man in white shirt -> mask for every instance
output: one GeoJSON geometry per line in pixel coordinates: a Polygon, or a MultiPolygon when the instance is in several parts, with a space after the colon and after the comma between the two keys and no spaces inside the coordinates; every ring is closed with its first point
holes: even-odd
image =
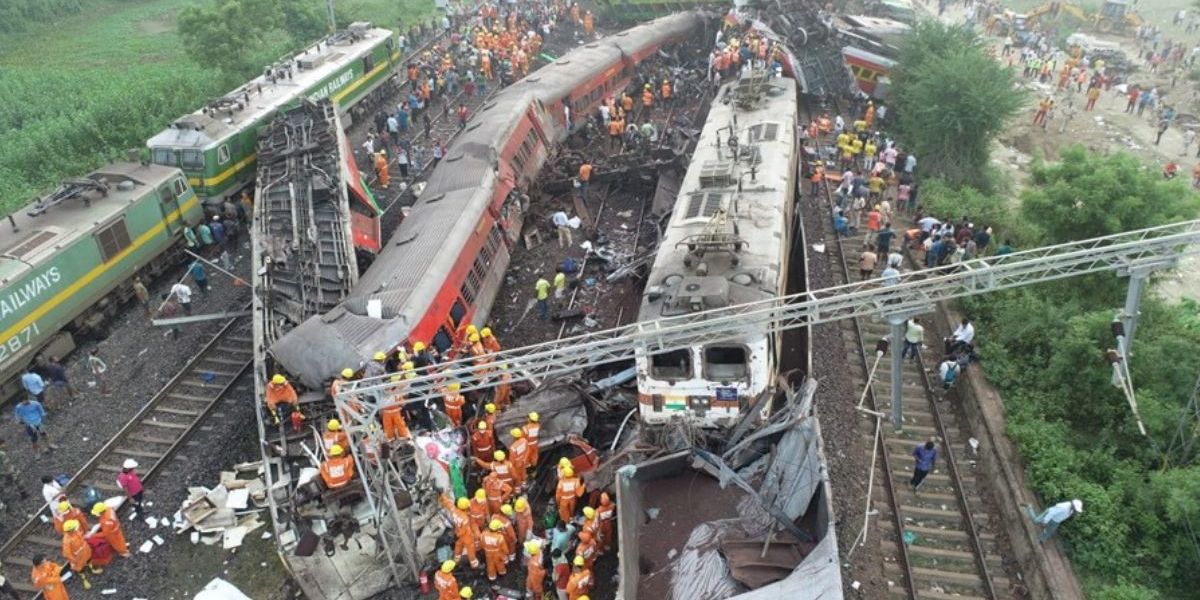
{"type": "Polygon", "coordinates": [[[1080,499],[1067,500],[1056,504],[1035,515],[1032,506],[1026,506],[1026,512],[1035,523],[1045,526],[1039,537],[1039,541],[1044,542],[1054,534],[1058,526],[1076,514],[1081,514],[1083,506],[1080,499]]]}
{"type": "Polygon", "coordinates": [[[552,222],[556,229],[558,234],[558,241],[560,248],[569,247],[573,245],[572,234],[568,216],[564,211],[560,210],[552,214],[552,222]]]}
{"type": "Polygon", "coordinates": [[[948,354],[957,354],[961,352],[970,352],[972,346],[975,333],[973,325],[968,318],[964,317],[959,325],[953,333],[951,338],[947,340],[947,350],[948,354]]]}
{"type": "Polygon", "coordinates": [[[170,290],[170,294],[176,298],[186,314],[192,315],[191,304],[192,290],[185,284],[181,282],[177,282],[170,290]]]}

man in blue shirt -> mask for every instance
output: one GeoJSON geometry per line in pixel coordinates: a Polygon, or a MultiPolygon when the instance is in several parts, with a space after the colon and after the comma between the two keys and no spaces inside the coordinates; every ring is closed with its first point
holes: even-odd
{"type": "Polygon", "coordinates": [[[44,402],[44,393],[46,385],[42,377],[33,371],[28,371],[21,376],[21,383],[24,389],[39,402],[44,402]]]}
{"type": "Polygon", "coordinates": [[[914,448],[913,453],[915,460],[914,473],[910,483],[915,493],[919,488],[925,478],[934,467],[937,455],[937,452],[934,441],[930,440],[925,443],[914,448]]]}
{"type": "Polygon", "coordinates": [[[1059,525],[1076,514],[1083,513],[1082,501],[1078,499],[1073,500],[1060,502],[1046,509],[1039,514],[1035,515],[1032,506],[1026,506],[1026,511],[1029,517],[1037,524],[1043,525],[1044,529],[1038,538],[1041,543],[1052,537],[1059,525]]]}
{"type": "MultiPolygon", "coordinates": [[[[39,451],[38,443],[40,438],[46,438],[43,423],[46,413],[41,403],[26,396],[16,407],[14,412],[17,419],[25,428],[27,434],[31,441],[35,453],[39,451]]],[[[47,442],[51,449],[56,448],[47,438],[47,442]]]]}

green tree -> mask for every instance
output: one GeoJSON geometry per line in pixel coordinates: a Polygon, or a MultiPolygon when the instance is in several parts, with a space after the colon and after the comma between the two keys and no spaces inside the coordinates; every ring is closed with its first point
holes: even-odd
{"type": "Polygon", "coordinates": [[[201,65],[217,68],[229,75],[242,76],[260,70],[264,56],[278,44],[278,32],[284,28],[284,18],[278,0],[214,0],[207,6],[190,5],[179,12],[177,22],[182,42],[190,57],[201,65]]]}
{"type": "Polygon", "coordinates": [[[893,72],[892,105],[897,116],[898,133],[906,148],[918,157],[920,167],[925,173],[940,176],[953,185],[969,185],[986,192],[991,187],[988,178],[989,144],[1023,105],[1024,94],[1015,87],[1012,73],[986,54],[981,40],[975,32],[959,26],[952,26],[930,19],[919,22],[903,43],[897,67],[893,72]]]}
{"type": "Polygon", "coordinates": [[[321,0],[278,0],[283,14],[284,28],[292,39],[295,47],[300,47],[312,41],[320,38],[329,32],[329,24],[326,11],[321,0]]]}

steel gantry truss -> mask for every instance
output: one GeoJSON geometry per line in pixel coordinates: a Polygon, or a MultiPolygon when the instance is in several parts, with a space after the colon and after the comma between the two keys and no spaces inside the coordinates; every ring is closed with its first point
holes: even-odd
{"type": "MultiPolygon", "coordinates": [[[[846,319],[865,317],[885,320],[893,325],[892,375],[901,374],[899,344],[907,318],[933,310],[938,302],[1090,274],[1111,272],[1132,278],[1124,314],[1127,347],[1131,346],[1144,279],[1155,270],[1174,267],[1183,256],[1200,254],[1200,219],[964,262],[954,268],[908,272],[892,282],[874,279],[761,301],[627,325],[607,330],[503,351],[490,356],[493,365],[504,365],[511,382],[544,378],[624,360],[732,339],[752,332],[776,332],[846,319]]],[[[379,439],[376,416],[382,401],[427,402],[440,395],[442,386],[451,381],[460,382],[462,392],[492,388],[500,382],[498,369],[482,369],[469,357],[441,363],[419,371],[416,378],[404,381],[402,390],[385,376],[352,381],[335,398],[339,413],[353,416],[346,432],[352,436],[354,455],[380,528],[394,528],[393,533],[411,531],[411,511],[398,509],[394,500],[401,481],[388,469],[363,458],[363,450],[379,439]]],[[[403,565],[397,564],[397,556],[388,556],[397,579],[412,571],[412,537],[399,533],[403,565]]],[[[901,400],[893,397],[893,426],[901,428],[901,400]]],[[[897,396],[903,387],[895,382],[891,390],[897,396]]]]}

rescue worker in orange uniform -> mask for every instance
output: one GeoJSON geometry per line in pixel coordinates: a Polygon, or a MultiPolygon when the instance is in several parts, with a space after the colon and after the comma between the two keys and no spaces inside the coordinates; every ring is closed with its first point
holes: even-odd
{"type": "Polygon", "coordinates": [[[93,506],[91,514],[99,519],[100,528],[99,533],[120,556],[126,558],[130,556],[126,540],[118,518],[114,510],[110,508],[103,502],[98,502],[93,506]]]}
{"type": "Polygon", "coordinates": [[[661,96],[664,103],[669,103],[672,97],[672,88],[668,79],[664,79],[661,85],[661,96]]]}
{"type": "MultiPolygon", "coordinates": [[[[340,377],[333,378],[329,388],[329,393],[331,398],[336,398],[346,384],[354,379],[355,371],[349,368],[344,368],[340,373],[340,377]]],[[[361,409],[357,401],[352,401],[347,402],[348,410],[344,408],[339,408],[339,416],[342,421],[347,422],[352,422],[351,416],[350,412],[359,413],[361,409]]]]}
{"type": "Polygon", "coordinates": [[[58,503],[53,514],[53,525],[57,533],[61,535],[63,532],[63,525],[66,521],[74,519],[80,522],[81,528],[86,530],[91,528],[86,517],[82,510],[71,505],[69,501],[63,500],[58,503]]]}
{"type": "Polygon", "coordinates": [[[346,433],[342,429],[341,422],[337,419],[331,419],[327,422],[326,429],[322,436],[322,443],[326,452],[332,449],[333,446],[339,445],[343,448],[349,447],[349,439],[346,433]]]}
{"type": "Polygon", "coordinates": [[[589,37],[593,34],[594,28],[594,18],[591,12],[587,11],[583,19],[583,26],[585,35],[589,37]]]}
{"type": "Polygon", "coordinates": [[[643,112],[648,112],[652,109],[654,97],[650,84],[645,84],[642,96],[643,112]]]}
{"type": "Polygon", "coordinates": [[[585,487],[581,480],[575,476],[574,469],[568,466],[562,469],[562,475],[557,483],[555,495],[560,519],[564,522],[568,522],[573,518],[577,501],[585,493],[585,487]]]}
{"type": "Polygon", "coordinates": [[[501,351],[501,345],[496,337],[490,327],[485,327],[478,332],[480,333],[483,345],[487,351],[497,353],[501,351]]]}
{"type": "Polygon", "coordinates": [[[527,570],[526,583],[526,597],[540,599],[544,597],[544,582],[546,574],[546,570],[541,552],[541,544],[532,541],[526,542],[524,546],[528,555],[526,566],[527,570]]]}
{"type": "Polygon", "coordinates": [[[614,527],[616,515],[616,507],[611,501],[607,492],[601,493],[599,506],[595,509],[600,523],[600,539],[602,551],[607,552],[612,549],[613,543],[614,527]]]}
{"type": "Polygon", "coordinates": [[[488,462],[476,460],[477,464],[481,467],[489,470],[500,478],[506,484],[515,488],[518,486],[515,474],[515,469],[512,462],[507,458],[507,454],[501,450],[497,450],[493,452],[493,460],[488,462]]]}
{"type": "Polygon", "coordinates": [[[584,559],[586,568],[590,570],[594,565],[595,561],[598,557],[599,553],[595,537],[589,531],[581,531],[579,535],[579,543],[576,548],[576,556],[584,559]]]}
{"type": "Polygon", "coordinates": [[[626,92],[622,94],[621,102],[621,106],[622,110],[626,113],[632,111],[633,107],[633,98],[629,95],[630,94],[626,92]]]}
{"type": "Polygon", "coordinates": [[[586,561],[582,556],[576,555],[573,560],[574,569],[568,579],[567,590],[568,600],[582,600],[586,595],[592,584],[592,575],[591,570],[586,567],[586,561]]]}
{"type": "Polygon", "coordinates": [[[275,374],[267,385],[265,392],[265,402],[275,424],[279,423],[281,418],[279,411],[281,404],[284,412],[282,419],[288,419],[292,411],[300,408],[297,394],[294,388],[282,374],[275,374]]]}
{"type": "Polygon", "coordinates": [[[470,586],[466,586],[461,589],[459,593],[460,599],[465,600],[469,600],[473,598],[473,591],[470,586]]]}
{"type": "Polygon", "coordinates": [[[81,578],[85,589],[91,589],[91,584],[84,572],[85,567],[95,574],[103,573],[103,569],[98,569],[91,564],[92,556],[92,548],[86,541],[80,527],[81,525],[79,521],[73,519],[65,522],[62,543],[62,554],[69,563],[72,570],[81,578]]]}
{"type": "Polygon", "coordinates": [[[487,576],[490,581],[496,581],[498,575],[503,576],[507,574],[507,568],[506,559],[510,553],[505,537],[500,531],[502,527],[501,521],[494,519],[489,523],[489,530],[481,534],[481,544],[485,554],[487,576]]]}
{"type": "Polygon", "coordinates": [[[526,424],[522,428],[525,437],[528,442],[528,452],[526,460],[526,464],[536,467],[540,453],[539,443],[540,427],[540,415],[535,411],[528,413],[526,424]]]}
{"type": "Polygon", "coordinates": [[[468,513],[477,530],[481,532],[486,528],[488,515],[490,511],[488,505],[486,491],[482,488],[478,488],[469,502],[469,508],[468,513]]]}
{"type": "Polygon", "coordinates": [[[514,467],[514,476],[518,486],[523,485],[527,476],[528,470],[536,467],[536,465],[528,463],[529,451],[529,445],[528,441],[524,436],[524,432],[522,428],[513,428],[509,431],[513,439],[508,446],[508,455],[514,467]]]}
{"type": "Polygon", "coordinates": [[[532,513],[527,500],[525,497],[518,497],[514,503],[515,523],[519,540],[526,540],[530,538],[533,533],[534,522],[532,513]]]}
{"type": "Polygon", "coordinates": [[[498,474],[492,473],[484,477],[482,483],[486,495],[489,514],[495,514],[500,512],[501,507],[511,496],[514,491],[514,487],[507,483],[498,474]]]}
{"type": "Polygon", "coordinates": [[[355,468],[353,458],[345,454],[344,448],[340,445],[335,445],[328,451],[328,457],[320,464],[320,474],[325,484],[328,489],[337,489],[345,486],[353,479],[355,468]]]}
{"type": "Polygon", "coordinates": [[[487,422],[489,429],[494,430],[497,410],[497,406],[493,403],[490,402],[484,405],[484,415],[483,419],[487,422]]]}
{"type": "Polygon", "coordinates": [[[447,385],[446,390],[443,394],[443,402],[446,413],[455,428],[462,426],[463,409],[465,402],[465,398],[458,392],[461,388],[461,384],[456,381],[447,385]]]}
{"type": "Polygon", "coordinates": [[[43,600],[70,600],[61,578],[61,566],[54,561],[48,559],[43,555],[38,554],[33,557],[33,566],[31,570],[31,579],[34,586],[41,593],[43,600]]]}
{"type": "Polygon", "coordinates": [[[484,419],[477,422],[476,431],[472,433],[471,440],[471,444],[472,456],[478,461],[485,461],[492,456],[495,449],[495,443],[493,431],[484,419]]]}
{"type": "Polygon", "coordinates": [[[386,151],[381,149],[374,157],[374,165],[380,185],[383,189],[387,189],[390,183],[389,168],[386,151]]]}
{"type": "Polygon", "coordinates": [[[460,591],[459,585],[453,571],[457,564],[452,560],[445,560],[442,564],[434,579],[434,586],[438,594],[438,600],[458,600],[460,591]]]}
{"type": "Polygon", "coordinates": [[[494,514],[492,519],[501,521],[501,529],[499,530],[504,536],[510,552],[505,560],[512,561],[515,557],[516,549],[519,547],[517,543],[518,540],[516,531],[513,522],[514,511],[511,505],[505,504],[501,506],[500,514],[494,514]]]}
{"type": "Polygon", "coordinates": [[[468,512],[470,508],[470,501],[464,497],[458,499],[456,503],[450,503],[448,495],[442,495],[443,505],[447,510],[456,538],[453,554],[454,559],[460,559],[465,556],[472,568],[479,568],[479,563],[477,555],[478,537],[478,532],[468,512]]]}
{"type": "Polygon", "coordinates": [[[511,382],[512,376],[509,371],[506,363],[501,363],[498,367],[498,382],[495,388],[493,402],[501,411],[511,405],[511,382]]]}
{"type": "MultiPolygon", "coordinates": [[[[404,406],[403,402],[405,397],[400,387],[395,386],[380,410],[380,419],[385,436],[389,441],[411,438],[411,433],[403,416],[404,406]]],[[[390,380],[398,383],[404,378],[400,375],[393,375],[390,380]]]]}
{"type": "Polygon", "coordinates": [[[600,536],[600,523],[596,509],[590,506],[585,506],[582,510],[584,516],[584,520],[580,528],[580,532],[588,532],[599,546],[600,536]]]}

